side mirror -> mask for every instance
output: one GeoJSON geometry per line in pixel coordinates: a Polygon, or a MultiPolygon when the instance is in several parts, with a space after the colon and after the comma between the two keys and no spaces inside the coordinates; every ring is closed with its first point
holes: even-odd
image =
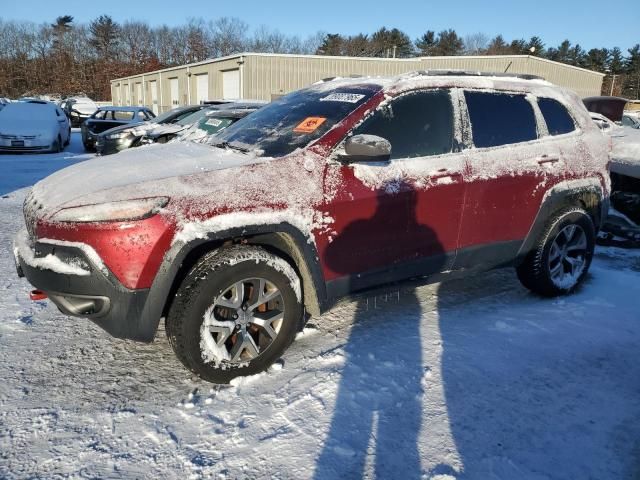
{"type": "Polygon", "coordinates": [[[391,145],[389,141],[381,137],[373,135],[360,134],[348,138],[345,143],[345,155],[340,158],[347,163],[351,163],[363,161],[389,161],[391,153],[391,145]]]}

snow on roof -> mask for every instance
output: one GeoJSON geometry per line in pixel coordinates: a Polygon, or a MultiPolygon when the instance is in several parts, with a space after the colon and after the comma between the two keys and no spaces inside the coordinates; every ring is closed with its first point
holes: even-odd
{"type": "Polygon", "coordinates": [[[97,110],[103,111],[108,110],[106,111],[112,110],[116,111],[137,112],[141,110],[149,110],[149,108],[144,106],[116,106],[110,105],[112,106],[105,106],[99,107],[99,109],[97,110]]]}

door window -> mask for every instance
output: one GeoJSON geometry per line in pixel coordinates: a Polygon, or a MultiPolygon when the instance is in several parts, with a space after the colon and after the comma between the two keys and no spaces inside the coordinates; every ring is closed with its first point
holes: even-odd
{"type": "Polygon", "coordinates": [[[449,90],[432,90],[406,94],[394,100],[377,112],[356,129],[355,134],[363,134],[376,135],[386,139],[391,143],[391,159],[419,157],[437,155],[452,152],[454,143],[453,110],[449,90]]]}
{"type": "Polygon", "coordinates": [[[547,125],[547,128],[550,135],[559,135],[569,133],[575,130],[575,124],[567,109],[559,102],[553,99],[547,98],[538,98],[538,105],[547,125]]]}
{"type": "Polygon", "coordinates": [[[532,106],[524,95],[491,92],[465,91],[465,97],[470,118],[474,145],[479,148],[498,146],[529,141],[537,138],[537,129],[535,116],[532,106]]]}

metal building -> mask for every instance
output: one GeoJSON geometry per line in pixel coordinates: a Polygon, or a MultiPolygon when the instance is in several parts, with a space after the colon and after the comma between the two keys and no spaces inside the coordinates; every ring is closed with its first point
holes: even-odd
{"type": "Polygon", "coordinates": [[[422,57],[403,59],[248,53],[235,55],[118,79],[110,81],[113,105],[144,105],[160,113],[180,105],[195,104],[205,100],[222,99],[255,99],[268,100],[300,88],[327,77],[354,75],[394,75],[418,70],[453,69],[494,72],[507,72],[538,75],[555,84],[573,89],[582,97],[600,95],[604,74],[528,55],[422,57]]]}

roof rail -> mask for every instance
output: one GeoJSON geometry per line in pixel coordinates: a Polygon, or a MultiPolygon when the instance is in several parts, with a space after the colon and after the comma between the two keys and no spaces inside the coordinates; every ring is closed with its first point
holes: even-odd
{"type": "Polygon", "coordinates": [[[542,77],[537,75],[512,73],[492,72],[473,71],[465,70],[441,70],[436,69],[432,70],[421,70],[408,73],[409,76],[464,76],[489,77],[518,78],[526,80],[546,80],[542,77]]]}

